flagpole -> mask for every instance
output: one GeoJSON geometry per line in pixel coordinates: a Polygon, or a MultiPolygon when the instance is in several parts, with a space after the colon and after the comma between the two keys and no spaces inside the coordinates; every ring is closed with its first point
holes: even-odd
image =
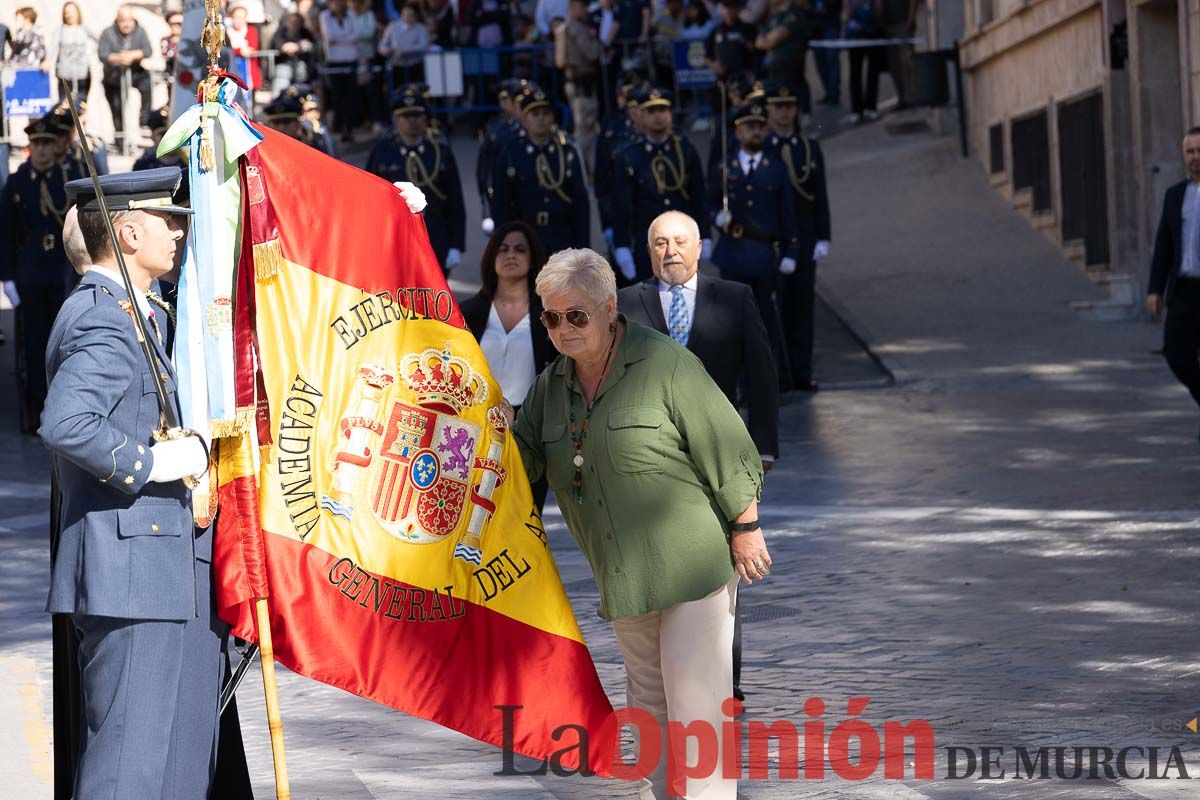
{"type": "MultiPolygon", "coordinates": [[[[272,752],[277,800],[290,800],[291,796],[286,763],[286,754],[278,696],[268,603],[266,597],[256,597],[254,601],[260,660],[263,677],[264,695],[272,752]]],[[[198,100],[202,103],[216,102],[220,78],[218,74],[220,54],[226,38],[218,0],[203,0],[205,15],[200,41],[209,58],[208,74],[201,84],[198,100]]],[[[211,120],[205,119],[201,127],[199,148],[199,162],[201,169],[212,169],[214,164],[214,139],[211,120]]]]}
{"type": "Polygon", "coordinates": [[[259,642],[260,661],[263,675],[264,693],[273,758],[277,800],[290,800],[290,789],[287,771],[282,722],[278,699],[270,621],[268,610],[268,599],[257,597],[254,601],[259,642]]]}

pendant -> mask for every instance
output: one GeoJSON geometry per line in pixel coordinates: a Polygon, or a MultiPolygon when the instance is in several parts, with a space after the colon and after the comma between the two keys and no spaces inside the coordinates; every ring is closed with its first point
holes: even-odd
{"type": "Polygon", "coordinates": [[[574,466],[578,468],[582,467],[584,463],[584,459],[581,454],[577,453],[573,458],[573,462],[574,466]]]}

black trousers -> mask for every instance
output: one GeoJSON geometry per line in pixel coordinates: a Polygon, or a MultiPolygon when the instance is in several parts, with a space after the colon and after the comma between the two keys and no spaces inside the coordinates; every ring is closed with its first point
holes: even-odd
{"type": "MultiPolygon", "coordinates": [[[[144,127],[149,125],[151,108],[151,86],[149,73],[144,70],[131,70],[131,87],[139,92],[141,99],[141,106],[139,116],[139,124],[144,127]]],[[[122,102],[120,77],[114,82],[105,81],[103,85],[105,95],[111,110],[115,131],[119,134],[123,133],[124,117],[124,108],[122,102]]]]}
{"type": "Polygon", "coordinates": [[[779,316],[775,296],[778,284],[778,275],[758,278],[751,278],[722,274],[723,278],[743,283],[751,288],[761,318],[767,331],[769,342],[778,372],[780,391],[788,391],[794,383],[790,368],[790,362],[779,316]]]}
{"type": "Polygon", "coordinates": [[[877,103],[879,78],[884,65],[885,49],[880,47],[856,47],[849,50],[851,109],[853,113],[860,114],[865,110],[875,111],[877,103]],[[863,68],[866,63],[866,81],[864,98],[863,68]]]}
{"type": "Polygon", "coordinates": [[[799,383],[809,381],[812,377],[812,361],[814,341],[815,263],[811,258],[801,258],[798,262],[796,271],[789,275],[782,275],[778,292],[781,322],[792,381],[799,383]]]}
{"type": "Polygon", "coordinates": [[[28,409],[31,419],[22,425],[24,433],[32,433],[36,430],[47,394],[47,381],[45,369],[45,359],[49,336],[53,322],[65,299],[64,287],[17,282],[17,289],[22,303],[18,310],[22,328],[21,334],[22,348],[20,355],[24,378],[22,401],[28,409]]]}
{"type": "Polygon", "coordinates": [[[1173,374],[1188,390],[1196,403],[1200,406],[1200,279],[1179,278],[1176,282],[1168,305],[1164,330],[1163,354],[1173,374]]]}
{"type": "Polygon", "coordinates": [[[330,62],[327,66],[332,72],[325,77],[328,88],[329,104],[334,112],[334,131],[348,136],[358,122],[358,110],[361,100],[356,74],[357,62],[330,62]]]}

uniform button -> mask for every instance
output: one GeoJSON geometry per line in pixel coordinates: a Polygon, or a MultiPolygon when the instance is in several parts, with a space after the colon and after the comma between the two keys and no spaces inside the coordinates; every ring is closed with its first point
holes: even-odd
{"type": "Polygon", "coordinates": [[[666,206],[670,206],[671,202],[669,198],[665,198],[664,201],[664,205],[666,206]]]}
{"type": "Polygon", "coordinates": [[[753,200],[748,200],[747,203],[747,205],[752,207],[754,203],[753,204],[753,200]]]}
{"type": "Polygon", "coordinates": [[[614,537],[612,533],[611,532],[606,534],[606,538],[611,541],[614,537]]]}
{"type": "Polygon", "coordinates": [[[158,532],[160,527],[156,524],[152,524],[151,527],[151,531],[154,532],[158,532]]]}
{"type": "Polygon", "coordinates": [[[619,566],[615,567],[614,568],[614,574],[619,574],[621,573],[621,569],[619,566]]]}

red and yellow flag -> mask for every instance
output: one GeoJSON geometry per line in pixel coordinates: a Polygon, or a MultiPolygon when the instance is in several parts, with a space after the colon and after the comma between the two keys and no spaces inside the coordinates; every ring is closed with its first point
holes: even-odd
{"type": "MultiPolygon", "coordinates": [[[[497,407],[502,397],[433,257],[422,220],[390,184],[270,130],[244,166],[243,254],[236,306],[239,405],[258,405],[260,450],[222,445],[216,562],[219,610],[241,638],[256,640],[251,600],[268,592],[276,658],[294,671],[500,746],[503,716],[496,706],[516,705],[513,749],[539,759],[565,748],[559,725],[581,725],[589,731],[587,768],[608,775],[614,744],[604,720],[612,713],[558,575],[514,442],[497,407]]],[[[582,766],[568,753],[563,767],[582,766]]]]}

